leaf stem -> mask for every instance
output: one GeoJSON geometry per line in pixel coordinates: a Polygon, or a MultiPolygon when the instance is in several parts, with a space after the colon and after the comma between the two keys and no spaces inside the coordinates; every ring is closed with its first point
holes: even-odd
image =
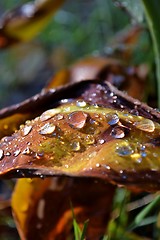
{"type": "Polygon", "coordinates": [[[154,52],[155,56],[156,70],[157,83],[158,101],[158,106],[160,109],[160,24],[159,26],[160,20],[160,16],[159,12],[160,6],[160,1],[158,0],[142,0],[142,1],[144,8],[145,14],[148,24],[152,39],[153,43],[154,52]]]}

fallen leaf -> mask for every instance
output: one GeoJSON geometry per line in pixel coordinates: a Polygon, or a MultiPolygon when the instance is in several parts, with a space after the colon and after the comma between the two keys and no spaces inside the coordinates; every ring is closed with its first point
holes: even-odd
{"type": "Polygon", "coordinates": [[[89,222],[87,230],[87,238],[92,239],[98,239],[103,236],[106,230],[107,223],[109,219],[113,196],[114,191],[114,187],[101,181],[95,179],[81,178],[49,178],[44,180],[38,179],[20,179],[17,184],[12,198],[12,204],[13,212],[20,235],[22,239],[29,239],[31,240],[36,238],[38,240],[43,239],[47,240],[52,239],[62,240],[68,238],[74,240],[72,223],[73,219],[71,205],[72,202],[74,214],[79,225],[82,226],[85,220],[89,219],[89,222]]]}

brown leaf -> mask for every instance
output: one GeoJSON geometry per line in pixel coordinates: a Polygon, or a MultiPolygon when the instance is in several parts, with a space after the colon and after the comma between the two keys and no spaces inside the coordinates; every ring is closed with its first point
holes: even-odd
{"type": "Polygon", "coordinates": [[[46,239],[44,240],[54,239],[61,240],[69,238],[74,240],[72,222],[73,220],[71,207],[70,203],[72,203],[76,219],[79,225],[82,226],[85,220],[89,219],[89,223],[86,237],[89,239],[98,239],[104,235],[106,228],[111,208],[113,195],[114,191],[114,187],[96,179],[80,178],[50,178],[45,180],[37,179],[30,180],[24,179],[19,180],[14,192],[12,200],[12,205],[13,211],[17,224],[21,239],[35,239],[39,240],[46,239]]]}
{"type": "Polygon", "coordinates": [[[23,126],[19,131],[13,134],[11,138],[3,138],[1,142],[0,153],[1,162],[0,163],[1,175],[20,177],[54,176],[56,175],[79,176],[97,177],[116,184],[127,185],[132,188],[134,187],[143,191],[159,189],[159,176],[160,172],[159,162],[160,150],[159,146],[160,136],[160,124],[144,117],[131,115],[126,111],[118,110],[90,105],[81,100],[69,104],[58,108],[48,110],[39,117],[23,126]],[[148,183],[146,187],[146,180],[148,183]]]}
{"type": "Polygon", "coordinates": [[[0,31],[0,48],[4,48],[10,46],[11,46],[16,43],[24,41],[27,41],[31,39],[40,32],[43,27],[47,24],[51,17],[62,4],[65,0],[58,0],[60,1],[54,0],[47,0],[43,1],[35,1],[34,3],[30,2],[23,5],[15,9],[8,12],[1,18],[0,23],[1,26],[0,31]]]}

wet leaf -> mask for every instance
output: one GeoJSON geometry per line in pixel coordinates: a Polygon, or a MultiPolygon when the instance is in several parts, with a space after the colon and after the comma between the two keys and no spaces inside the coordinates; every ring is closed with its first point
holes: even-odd
{"type": "Polygon", "coordinates": [[[1,175],[21,177],[54,176],[54,175],[81,176],[95,177],[103,179],[107,181],[122,185],[127,185],[131,188],[136,188],[144,190],[155,190],[159,189],[159,182],[160,166],[159,162],[160,150],[159,146],[160,134],[160,124],[140,116],[132,115],[125,111],[95,106],[88,104],[81,106],[82,101],[77,101],[70,104],[54,109],[45,112],[38,118],[29,122],[17,132],[13,134],[11,139],[3,138],[0,144],[0,148],[2,152],[0,164],[1,175]],[[111,120],[116,115],[119,121],[112,125],[110,124],[111,120]],[[26,128],[30,130],[26,135],[26,128]],[[146,187],[146,180],[148,183],[146,187]]]}
{"type": "Polygon", "coordinates": [[[114,191],[114,187],[112,185],[106,184],[102,181],[98,181],[94,179],[82,178],[49,178],[44,180],[38,179],[23,179],[19,180],[14,192],[12,200],[12,205],[13,211],[16,221],[21,238],[22,239],[46,239],[44,240],[53,239],[62,240],[68,238],[74,240],[72,224],[73,220],[70,202],[72,203],[76,220],[81,228],[83,225],[84,221],[89,218],[89,223],[87,229],[87,237],[90,239],[98,239],[104,235],[110,213],[112,200],[114,191]]]}
{"type": "Polygon", "coordinates": [[[26,3],[19,7],[6,13],[1,19],[0,22],[1,27],[0,30],[0,48],[4,48],[12,45],[15,43],[21,42],[23,41],[27,41],[31,39],[40,32],[42,28],[46,25],[52,16],[56,11],[62,4],[65,0],[46,0],[42,1],[38,0],[33,3],[31,2],[26,3]]]}

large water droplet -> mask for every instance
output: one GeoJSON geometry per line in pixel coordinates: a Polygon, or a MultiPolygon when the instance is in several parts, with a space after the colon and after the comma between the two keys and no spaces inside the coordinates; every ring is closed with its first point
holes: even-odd
{"type": "Polygon", "coordinates": [[[107,115],[106,113],[107,122],[108,124],[112,126],[112,125],[116,125],[119,121],[119,118],[117,114],[115,113],[116,114],[109,113],[107,115]]]}
{"type": "Polygon", "coordinates": [[[125,143],[124,144],[120,144],[120,145],[116,147],[116,153],[120,156],[128,156],[132,154],[133,154],[134,151],[133,150],[131,146],[125,143]]]}
{"type": "Polygon", "coordinates": [[[56,109],[51,109],[46,111],[43,113],[42,114],[40,117],[40,119],[42,122],[47,120],[51,118],[57,114],[60,113],[60,109],[58,108],[54,108],[56,109]]]}
{"type": "Polygon", "coordinates": [[[153,132],[155,129],[155,125],[153,121],[149,119],[143,119],[143,120],[135,122],[134,123],[133,125],[137,128],[143,131],[149,132],[153,132]]]}
{"type": "Polygon", "coordinates": [[[114,127],[111,132],[111,134],[114,138],[119,139],[124,138],[125,137],[125,133],[123,129],[119,127],[114,127]]]}
{"type": "Polygon", "coordinates": [[[55,131],[56,127],[55,125],[48,123],[47,123],[43,126],[42,126],[39,132],[41,135],[49,135],[53,133],[55,131]]]}
{"type": "Polygon", "coordinates": [[[0,150],[0,160],[2,160],[4,156],[4,152],[1,148],[0,150]]]}
{"type": "Polygon", "coordinates": [[[31,125],[29,126],[26,125],[22,130],[22,135],[24,136],[28,135],[31,131],[32,130],[32,126],[31,125]]]}
{"type": "Polygon", "coordinates": [[[81,111],[77,111],[75,112],[71,112],[73,113],[69,114],[68,119],[68,124],[73,128],[78,129],[82,129],[85,125],[87,120],[88,114],[85,113],[81,111]]]}

